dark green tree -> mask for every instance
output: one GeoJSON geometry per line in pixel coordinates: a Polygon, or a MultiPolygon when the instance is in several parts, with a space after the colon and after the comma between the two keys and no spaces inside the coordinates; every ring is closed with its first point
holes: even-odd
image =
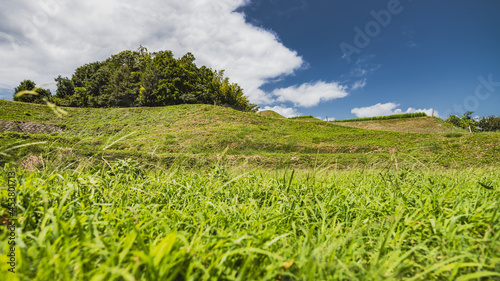
{"type": "Polygon", "coordinates": [[[454,115],[450,115],[449,117],[445,119],[446,122],[451,124],[455,126],[455,127],[462,128],[462,124],[461,120],[458,116],[454,115]]]}
{"type": "Polygon", "coordinates": [[[158,87],[160,79],[158,74],[158,70],[154,64],[150,63],[144,69],[140,84],[139,95],[135,103],[138,106],[153,106],[158,103],[156,100],[158,92],[158,87]]]}
{"type": "Polygon", "coordinates": [[[493,116],[485,117],[481,118],[479,122],[478,123],[478,127],[482,128],[481,129],[481,131],[488,132],[500,131],[500,117],[491,115],[493,116]]]}
{"type": "Polygon", "coordinates": [[[50,90],[40,88],[36,87],[36,83],[31,80],[25,80],[20,82],[19,86],[14,89],[14,95],[13,100],[16,101],[41,104],[51,100],[51,94],[50,90]],[[33,93],[23,91],[33,91],[33,93]]]}
{"type": "Polygon", "coordinates": [[[478,125],[477,121],[472,118],[472,116],[473,112],[469,111],[466,111],[461,118],[461,124],[462,128],[467,129],[468,129],[472,132],[476,132],[479,131],[477,127],[478,127],[478,125]]]}
{"type": "Polygon", "coordinates": [[[115,107],[127,107],[132,106],[135,101],[139,95],[140,89],[140,84],[137,77],[131,72],[129,66],[126,64],[124,64],[113,73],[109,81],[109,85],[108,87],[110,95],[109,94],[108,105],[115,107]]]}
{"type": "Polygon", "coordinates": [[[56,96],[58,96],[62,98],[73,95],[74,93],[74,86],[71,80],[67,77],[62,77],[60,74],[58,77],[54,79],[57,85],[56,96]]]}

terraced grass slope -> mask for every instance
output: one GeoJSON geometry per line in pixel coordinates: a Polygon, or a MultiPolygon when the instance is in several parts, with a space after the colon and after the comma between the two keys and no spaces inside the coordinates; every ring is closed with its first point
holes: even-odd
{"type": "Polygon", "coordinates": [[[169,162],[178,157],[188,158],[188,165],[203,165],[216,160],[224,151],[230,162],[272,166],[283,165],[314,166],[320,164],[342,167],[361,165],[385,167],[391,165],[414,167],[456,167],[498,164],[500,157],[500,134],[467,134],[459,135],[408,133],[361,129],[343,126],[331,122],[267,118],[254,113],[241,112],[228,108],[209,105],[184,105],[150,108],[64,108],[68,115],[57,117],[49,107],[8,101],[0,101],[0,120],[41,123],[59,126],[64,132],[39,135],[11,132],[0,133],[0,146],[7,150],[14,143],[18,144],[45,141],[44,145],[25,147],[15,150],[19,157],[25,157],[30,153],[38,153],[47,159],[54,158],[76,161],[91,156],[118,158],[130,157],[148,160],[169,162]]]}
{"type": "Polygon", "coordinates": [[[387,120],[371,120],[355,122],[340,122],[334,123],[342,126],[378,130],[382,130],[403,132],[424,133],[437,133],[466,132],[459,129],[454,128],[448,124],[445,123],[440,119],[432,117],[418,117],[414,118],[391,119],[387,120]]]}

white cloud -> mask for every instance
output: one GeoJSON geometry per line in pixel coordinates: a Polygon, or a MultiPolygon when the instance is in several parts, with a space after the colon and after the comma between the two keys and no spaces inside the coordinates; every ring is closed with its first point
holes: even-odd
{"type": "Polygon", "coordinates": [[[369,55],[361,57],[355,62],[355,63],[350,72],[347,76],[351,78],[358,77],[364,77],[371,73],[375,72],[376,71],[382,67],[382,65],[377,63],[375,63],[371,62],[377,57],[374,55],[369,55]]]}
{"type": "Polygon", "coordinates": [[[355,90],[363,88],[367,85],[367,83],[366,79],[361,80],[355,81],[354,85],[351,88],[351,90],[355,90]]]}
{"type": "Polygon", "coordinates": [[[295,106],[310,107],[316,106],[321,102],[342,98],[348,95],[347,89],[348,87],[339,84],[335,82],[329,83],[321,81],[318,81],[313,83],[305,83],[299,86],[295,85],[290,87],[277,89],[273,91],[273,95],[277,97],[277,101],[282,102],[291,102],[295,104],[295,106]]]}
{"type": "Polygon", "coordinates": [[[303,60],[296,52],[285,47],[273,33],[246,23],[243,14],[232,12],[237,8],[248,3],[248,0],[230,0],[210,1],[202,0],[180,1],[148,1],[139,3],[131,0],[90,0],[86,1],[58,0],[33,1],[27,0],[17,0],[3,3],[0,17],[0,88],[14,88],[22,79],[31,79],[38,83],[52,82],[56,75],[71,76],[75,68],[86,63],[104,59],[120,51],[127,49],[135,50],[140,45],[147,47],[149,51],[172,50],[177,58],[191,51],[197,59],[196,63],[218,69],[226,69],[225,75],[242,87],[252,103],[267,103],[272,101],[271,96],[258,88],[267,81],[285,75],[289,75],[304,64],[303,60]]]}
{"type": "Polygon", "coordinates": [[[384,103],[386,104],[377,103],[376,105],[368,106],[370,107],[352,108],[351,113],[355,114],[358,118],[377,116],[389,115],[394,114],[394,109],[400,104],[390,103],[384,103]]]}
{"type": "MultiPolygon", "coordinates": [[[[353,108],[350,112],[361,118],[365,117],[382,116],[396,114],[408,113],[425,112],[428,116],[432,116],[433,112],[433,109],[416,109],[411,107],[404,111],[398,108],[401,105],[390,102],[384,104],[380,103],[367,107],[353,108]]],[[[438,112],[434,110],[434,116],[439,116],[438,112]]]]}
{"type": "Polygon", "coordinates": [[[440,116],[438,111],[431,108],[429,109],[419,109],[411,108],[412,107],[408,108],[406,112],[403,113],[412,113],[423,112],[427,114],[428,116],[432,116],[433,113],[435,117],[440,117],[440,116]]]}
{"type": "Polygon", "coordinates": [[[273,106],[275,107],[266,106],[262,109],[258,111],[270,110],[274,111],[285,117],[289,118],[290,117],[300,116],[301,114],[296,109],[288,107],[282,105],[280,106],[273,106]]]}
{"type": "Polygon", "coordinates": [[[324,117],[324,118],[320,116],[318,116],[314,117],[323,121],[333,121],[337,119],[333,117],[324,117]]]}

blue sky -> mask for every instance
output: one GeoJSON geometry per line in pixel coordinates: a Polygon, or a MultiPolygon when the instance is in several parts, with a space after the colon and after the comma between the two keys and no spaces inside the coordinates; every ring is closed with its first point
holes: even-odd
{"type": "MultiPolygon", "coordinates": [[[[355,117],[351,112],[352,108],[368,107],[381,103],[399,104],[398,108],[405,112],[410,108],[423,109],[433,108],[441,114],[462,114],[466,110],[473,110],[478,115],[500,115],[500,84],[487,99],[488,89],[479,90],[479,99],[475,94],[476,89],[481,83],[478,78],[492,76],[492,82],[500,82],[500,1],[400,1],[398,8],[384,27],[379,24],[380,30],[360,52],[351,54],[351,63],[344,58],[340,45],[344,42],[354,47],[355,26],[364,31],[368,24],[375,35],[377,30],[370,22],[375,20],[371,12],[388,11],[389,1],[277,1],[256,1],[240,10],[245,13],[247,22],[275,31],[284,45],[298,52],[307,63],[309,67],[296,71],[296,75],[288,76],[279,82],[265,85],[265,89],[271,90],[275,87],[302,83],[313,80],[334,81],[349,85],[358,80],[366,81],[365,87],[350,92],[348,96],[322,103],[312,108],[297,108],[301,113],[324,117],[329,116],[341,119],[355,117]]],[[[385,111],[394,109],[388,106],[385,111]]]]}
{"type": "Polygon", "coordinates": [[[172,50],[177,58],[190,51],[195,55],[197,64],[225,70],[228,77],[242,86],[252,102],[264,109],[272,109],[286,116],[307,115],[340,119],[397,113],[424,111],[430,114],[434,109],[442,118],[452,114],[462,115],[467,109],[480,116],[500,115],[500,16],[500,0],[463,1],[398,0],[346,1],[265,0],[174,1],[152,0],[139,5],[133,0],[89,0],[84,2],[73,0],[54,0],[40,1],[20,0],[3,4],[0,13],[0,98],[12,99],[13,88],[23,79],[31,79],[40,84],[49,83],[46,87],[54,89],[53,80],[57,75],[71,76],[75,68],[86,63],[104,59],[122,50],[146,46],[149,51],[172,50]]]}

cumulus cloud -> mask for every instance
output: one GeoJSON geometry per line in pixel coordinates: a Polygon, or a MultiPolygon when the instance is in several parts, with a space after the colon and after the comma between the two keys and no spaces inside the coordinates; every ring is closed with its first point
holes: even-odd
{"type": "MultiPolygon", "coordinates": [[[[71,76],[75,68],[86,63],[104,59],[120,51],[127,49],[135,50],[140,45],[147,47],[149,51],[172,50],[177,58],[191,51],[197,59],[196,63],[218,69],[225,69],[226,76],[240,85],[253,103],[268,103],[272,101],[272,97],[258,88],[271,79],[285,75],[289,75],[304,64],[303,59],[294,51],[284,46],[274,33],[246,23],[243,14],[234,12],[239,7],[247,4],[249,0],[230,0],[210,1],[202,0],[180,1],[165,1],[157,0],[138,3],[131,0],[89,0],[85,1],[65,0],[47,0],[41,1],[17,0],[3,3],[0,17],[0,88],[12,89],[23,79],[31,79],[38,83],[50,82],[58,75],[71,76]]],[[[331,93],[324,98],[331,98],[331,93]]],[[[290,98],[295,101],[296,97],[290,98]]]]}
{"type": "MultiPolygon", "coordinates": [[[[401,109],[397,108],[401,105],[390,102],[385,104],[380,103],[367,107],[354,108],[350,111],[358,117],[361,118],[365,117],[382,116],[395,114],[410,113],[425,112],[428,116],[432,116],[433,109],[417,109],[410,107],[405,111],[401,109]]],[[[439,116],[438,112],[434,110],[434,116],[439,116]]]]}
{"type": "Polygon", "coordinates": [[[283,102],[292,102],[295,106],[308,107],[312,107],[317,105],[322,102],[345,97],[348,95],[347,89],[348,87],[335,82],[328,83],[323,81],[319,81],[312,83],[305,83],[299,86],[295,85],[290,87],[277,89],[272,92],[273,95],[277,97],[276,101],[283,102]]]}
{"type": "Polygon", "coordinates": [[[356,115],[356,116],[361,118],[364,117],[381,116],[394,114],[395,110],[399,105],[391,102],[389,103],[384,103],[386,104],[379,103],[378,104],[367,107],[353,108],[350,112],[356,115]]]}
{"type": "Polygon", "coordinates": [[[285,105],[280,105],[282,106],[272,106],[274,107],[266,106],[260,110],[259,111],[269,110],[274,111],[285,117],[289,118],[290,117],[300,116],[301,114],[296,109],[284,106],[285,105]]]}

